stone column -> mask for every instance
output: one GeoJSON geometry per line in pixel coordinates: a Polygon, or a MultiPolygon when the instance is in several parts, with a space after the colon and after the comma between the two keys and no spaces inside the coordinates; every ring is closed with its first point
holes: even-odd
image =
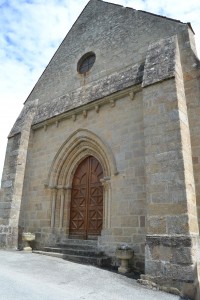
{"type": "Polygon", "coordinates": [[[66,229],[66,234],[69,235],[69,230],[70,214],[70,210],[71,196],[71,192],[72,188],[73,187],[69,186],[65,188],[66,192],[65,195],[65,199],[64,214],[64,218],[63,223],[66,229]]]}
{"type": "Polygon", "coordinates": [[[145,262],[145,272],[149,275],[152,280],[161,285],[178,289],[184,296],[188,296],[194,299],[196,291],[195,280],[196,276],[197,250],[196,244],[199,232],[198,227],[196,207],[195,189],[193,171],[189,128],[182,72],[179,55],[179,49],[175,38],[170,38],[159,42],[150,46],[146,61],[143,88],[144,126],[145,150],[146,182],[147,206],[147,228],[145,262]]]}
{"type": "Polygon", "coordinates": [[[52,204],[51,208],[52,206],[51,211],[51,229],[54,229],[55,225],[55,214],[56,204],[57,188],[53,188],[52,191],[52,204]]]}
{"type": "Polygon", "coordinates": [[[63,228],[63,220],[64,212],[65,196],[65,190],[63,187],[61,190],[60,208],[60,212],[59,221],[59,228],[61,232],[63,228]]]}
{"type": "Polygon", "coordinates": [[[104,194],[103,211],[103,230],[106,229],[110,229],[111,223],[110,225],[111,219],[110,213],[111,214],[110,210],[111,194],[111,190],[110,177],[104,177],[104,178],[100,180],[103,186],[104,190],[104,194]]]}
{"type": "Polygon", "coordinates": [[[98,246],[103,249],[105,249],[106,244],[110,244],[114,241],[113,240],[111,225],[111,186],[110,177],[105,177],[100,180],[103,186],[104,191],[103,211],[103,224],[101,234],[102,235],[98,237],[98,246]]]}

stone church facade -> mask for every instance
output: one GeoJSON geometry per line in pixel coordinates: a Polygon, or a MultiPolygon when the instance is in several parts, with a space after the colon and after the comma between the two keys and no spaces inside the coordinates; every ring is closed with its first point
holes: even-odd
{"type": "Polygon", "coordinates": [[[167,284],[179,289],[183,294],[197,296],[199,269],[200,172],[200,64],[196,53],[193,30],[191,24],[97,0],[90,0],[54,55],[25,102],[24,107],[9,135],[2,181],[0,204],[0,247],[17,248],[20,231],[36,233],[36,245],[39,250],[48,245],[53,245],[70,237],[98,240],[98,247],[114,260],[116,247],[126,242],[135,252],[133,268],[150,276],[151,280],[162,285],[167,284]]]}

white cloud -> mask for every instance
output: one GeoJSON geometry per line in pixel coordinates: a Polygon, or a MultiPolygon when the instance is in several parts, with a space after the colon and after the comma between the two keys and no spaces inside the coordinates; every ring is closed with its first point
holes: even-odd
{"type": "Polygon", "coordinates": [[[200,1],[194,0],[190,0],[189,2],[185,0],[179,1],[181,0],[110,0],[111,3],[120,4],[124,6],[146,11],[176,19],[186,23],[190,22],[195,32],[196,40],[196,44],[199,56],[200,56],[200,17],[199,19],[200,11],[200,1]]]}
{"type": "Polygon", "coordinates": [[[53,55],[56,49],[87,2],[87,0],[83,1],[77,1],[74,6],[73,1],[39,0],[28,1],[22,0],[11,0],[9,1],[0,1],[0,9],[1,13],[0,26],[1,30],[0,35],[0,42],[1,46],[0,51],[0,97],[1,101],[0,118],[0,139],[1,143],[0,152],[0,178],[1,176],[8,134],[22,108],[23,102],[25,101],[33,86],[41,74],[43,70],[53,55]]]}
{"type": "MultiPolygon", "coordinates": [[[[5,148],[7,142],[6,137],[19,113],[26,98],[62,40],[89,0],[0,0],[0,10],[1,14],[0,23],[0,83],[0,97],[1,101],[0,118],[0,178],[4,159],[5,148]]],[[[200,2],[196,0],[185,1],[173,0],[109,0],[106,1],[137,9],[149,11],[153,13],[160,14],[186,22],[191,22],[197,37],[197,44],[200,54],[200,20],[199,16],[200,10],[200,2]]]]}

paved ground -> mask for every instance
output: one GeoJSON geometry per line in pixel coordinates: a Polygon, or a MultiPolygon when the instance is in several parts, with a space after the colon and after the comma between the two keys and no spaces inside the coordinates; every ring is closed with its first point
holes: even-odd
{"type": "Polygon", "coordinates": [[[69,300],[151,300],[179,300],[180,297],[161,292],[149,290],[140,285],[134,280],[121,275],[97,268],[92,266],[77,264],[60,259],[31,253],[26,253],[22,251],[8,251],[0,250],[0,300],[58,300],[62,299],[69,300]]]}

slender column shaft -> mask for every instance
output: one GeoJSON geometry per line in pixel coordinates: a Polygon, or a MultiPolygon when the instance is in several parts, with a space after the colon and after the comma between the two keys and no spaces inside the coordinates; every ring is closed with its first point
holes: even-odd
{"type": "Polygon", "coordinates": [[[51,217],[51,228],[54,228],[55,224],[55,215],[56,201],[57,189],[53,189],[52,192],[52,202],[51,217]]]}
{"type": "Polygon", "coordinates": [[[61,196],[60,209],[59,224],[59,228],[62,229],[63,227],[63,219],[64,211],[65,195],[65,191],[66,190],[62,189],[61,196]]]}
{"type": "Polygon", "coordinates": [[[110,228],[110,212],[111,190],[110,181],[108,178],[107,180],[103,178],[102,180],[101,178],[101,182],[104,188],[104,210],[103,225],[103,229],[107,229],[110,228]]]}

